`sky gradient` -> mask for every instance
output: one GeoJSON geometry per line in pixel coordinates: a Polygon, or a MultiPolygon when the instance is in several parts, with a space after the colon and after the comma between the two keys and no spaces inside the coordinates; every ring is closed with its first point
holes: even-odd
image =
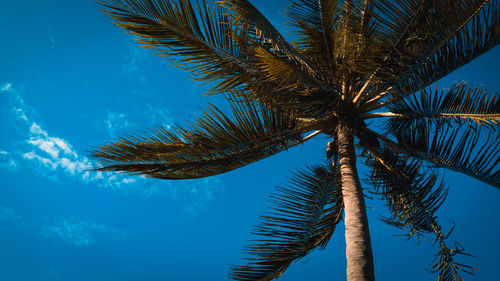
{"type": "MultiPolygon", "coordinates": [[[[203,97],[204,87],[189,79],[190,73],[172,67],[149,50],[139,47],[130,36],[111,23],[94,1],[12,1],[0,0],[0,200],[0,279],[5,281],[72,280],[226,280],[229,266],[242,264],[242,249],[253,237],[250,232],[270,206],[268,196],[277,185],[284,185],[292,172],[308,164],[323,163],[327,137],[322,135],[305,144],[241,169],[218,176],[198,180],[168,181],[86,171],[92,166],[87,152],[119,136],[137,133],[156,126],[181,125],[199,115],[207,103],[221,104],[221,97],[203,97]]],[[[500,216],[500,191],[471,178],[450,171],[442,172],[450,189],[448,197],[438,213],[439,221],[446,231],[456,224],[449,241],[457,241],[476,258],[463,258],[463,262],[481,268],[474,276],[465,276],[467,280],[493,280],[498,277],[500,216]]],[[[432,241],[405,241],[400,231],[383,224],[378,218],[388,215],[382,202],[367,200],[377,280],[438,280],[429,271],[437,248],[432,241]]],[[[345,280],[345,249],[343,225],[340,225],[325,251],[317,251],[292,265],[280,280],[345,280]]],[[[468,80],[471,84],[485,86],[491,94],[499,91],[500,48],[497,47],[439,82],[439,87],[445,88],[457,81],[468,80]]],[[[253,1],[279,29],[285,29],[282,11],[286,1],[260,1],[253,1]]],[[[361,178],[367,178],[368,172],[359,165],[361,178]]]]}

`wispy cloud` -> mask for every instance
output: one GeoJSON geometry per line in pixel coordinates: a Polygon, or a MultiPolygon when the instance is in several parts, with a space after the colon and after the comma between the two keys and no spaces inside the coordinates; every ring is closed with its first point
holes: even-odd
{"type": "Polygon", "coordinates": [[[0,227],[6,224],[7,223],[9,223],[20,220],[21,218],[22,217],[13,210],[4,206],[0,205],[0,227]]]}
{"type": "Polygon", "coordinates": [[[0,168],[3,168],[8,170],[9,171],[17,171],[18,169],[18,162],[11,158],[8,152],[4,150],[0,150],[0,168]]]}
{"type": "MultiPolygon", "coordinates": [[[[11,96],[10,111],[18,125],[23,141],[19,142],[15,149],[10,150],[6,147],[0,148],[0,168],[15,171],[24,165],[30,166],[30,171],[34,171],[48,179],[59,180],[64,177],[85,183],[94,183],[103,188],[117,190],[126,194],[137,194],[145,197],[156,196],[164,196],[184,203],[186,212],[194,216],[214,200],[216,194],[222,190],[224,184],[217,178],[212,178],[189,181],[162,181],[147,179],[142,176],[135,176],[131,177],[119,174],[88,171],[93,167],[91,162],[86,156],[81,156],[68,140],[52,134],[43,128],[35,119],[36,114],[33,109],[26,105],[20,94],[10,82],[7,94],[11,96]]],[[[154,119],[153,124],[166,126],[168,128],[173,120],[167,110],[163,110],[152,105],[148,105],[146,114],[150,111],[154,119]]],[[[107,120],[111,123],[114,130],[130,125],[124,114],[109,111],[107,120]]],[[[4,88],[6,84],[0,84],[4,88]]]]}
{"type": "Polygon", "coordinates": [[[57,242],[61,242],[81,247],[90,246],[99,242],[102,240],[111,241],[125,240],[129,238],[129,234],[117,228],[106,225],[95,220],[89,217],[74,216],[70,215],[58,218],[49,218],[45,217],[43,220],[35,219],[25,219],[14,210],[10,208],[0,205],[0,230],[3,228],[19,228],[23,231],[43,236],[57,242]]]}
{"type": "Polygon", "coordinates": [[[126,119],[126,115],[124,113],[120,113],[109,110],[108,109],[107,114],[105,121],[106,128],[108,132],[111,137],[116,137],[118,132],[119,133],[121,132],[125,129],[132,126],[136,126],[134,124],[130,122],[126,119]]]}
{"type": "Polygon", "coordinates": [[[56,47],[56,43],[57,43],[54,36],[53,35],[51,26],[48,26],[47,31],[47,36],[50,43],[50,48],[53,49],[56,47]]]}
{"type": "Polygon", "coordinates": [[[185,210],[189,215],[193,216],[197,216],[201,211],[205,210],[210,202],[214,199],[216,194],[222,191],[224,185],[217,179],[209,179],[205,178],[194,181],[182,192],[187,192],[187,198],[196,198],[198,199],[193,201],[189,200],[185,205],[185,210]]]}
{"type": "Polygon", "coordinates": [[[158,106],[157,105],[147,104],[144,112],[149,119],[150,125],[155,126],[162,126],[168,129],[170,129],[174,122],[174,119],[170,113],[169,110],[158,106]]]}
{"type": "Polygon", "coordinates": [[[122,73],[125,75],[129,75],[139,79],[143,83],[147,82],[146,77],[142,73],[139,68],[139,64],[143,62],[147,54],[146,50],[134,44],[130,46],[130,52],[124,57],[126,62],[122,66],[122,73]]]}
{"type": "Polygon", "coordinates": [[[76,246],[83,247],[91,246],[97,242],[99,238],[115,240],[121,240],[125,239],[129,236],[121,230],[105,225],[87,217],[82,217],[68,216],[63,218],[52,221],[42,226],[41,231],[42,236],[46,237],[55,241],[59,241],[76,246]]]}
{"type": "Polygon", "coordinates": [[[2,85],[0,89],[1,92],[10,92],[12,88],[12,83],[6,83],[2,84],[2,85]]]}
{"type": "Polygon", "coordinates": [[[21,161],[34,166],[35,170],[44,175],[49,171],[53,173],[48,178],[57,178],[58,175],[65,175],[84,182],[97,182],[102,186],[106,187],[115,186],[122,186],[130,181],[122,177],[113,177],[107,174],[100,172],[89,172],[92,167],[90,160],[86,157],[80,156],[68,141],[60,137],[51,135],[45,130],[34,119],[33,115],[27,112],[34,112],[25,103],[19,92],[13,87],[12,83],[7,83],[8,87],[4,84],[3,88],[8,88],[12,113],[22,136],[28,138],[24,141],[25,145],[19,145],[13,152],[2,148],[2,153],[0,153],[0,167],[9,169],[10,171],[18,169],[21,161]]]}

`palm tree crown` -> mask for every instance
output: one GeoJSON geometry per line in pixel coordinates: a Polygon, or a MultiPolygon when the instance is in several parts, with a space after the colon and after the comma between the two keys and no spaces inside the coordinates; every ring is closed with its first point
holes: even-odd
{"type": "Polygon", "coordinates": [[[279,189],[273,196],[274,210],[255,230],[263,239],[248,248],[250,264],[231,268],[230,277],[237,280],[269,280],[279,277],[292,262],[303,257],[316,248],[325,248],[343,213],[346,227],[347,280],[374,280],[371,247],[363,195],[356,168],[356,156],[362,157],[363,163],[371,169],[369,184],[373,186],[371,194],[386,201],[391,215],[384,220],[389,224],[408,231],[408,236],[433,234],[439,248],[434,269],[442,280],[460,280],[459,271],[472,272],[473,268],[454,261],[457,255],[466,254],[461,247],[449,247],[435,213],[446,197],[447,189],[436,169],[445,168],[464,173],[500,189],[499,148],[500,99],[479,87],[471,87],[461,81],[444,90],[431,89],[430,85],[494,47],[500,42],[500,6],[498,0],[292,0],[286,13],[294,30],[295,42],[290,42],[247,0],[101,0],[104,11],[122,28],[136,36],[139,44],[151,48],[174,65],[190,71],[198,80],[212,83],[208,94],[224,94],[233,112],[226,114],[210,105],[203,115],[186,127],[156,128],[145,134],[125,138],[100,146],[92,155],[101,164],[98,170],[127,172],[165,179],[191,179],[221,174],[257,161],[302,143],[322,132],[332,138],[326,146],[327,163],[297,171],[288,187],[279,189]]]}

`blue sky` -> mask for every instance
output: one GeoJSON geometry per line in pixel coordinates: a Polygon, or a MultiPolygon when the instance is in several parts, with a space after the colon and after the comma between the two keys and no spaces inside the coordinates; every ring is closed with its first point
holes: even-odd
{"type": "MultiPolygon", "coordinates": [[[[196,117],[208,102],[220,103],[220,97],[202,97],[204,88],[189,80],[189,73],[169,66],[149,50],[138,47],[130,36],[110,23],[93,1],[0,1],[0,183],[0,279],[8,281],[29,280],[225,280],[230,265],[241,264],[241,248],[248,244],[252,227],[269,206],[268,196],[276,185],[284,185],[290,172],[307,164],[322,163],[327,137],[321,136],[304,145],[230,173],[205,179],[173,182],[86,171],[90,166],[88,151],[119,136],[140,132],[156,125],[171,126],[196,117]]],[[[475,276],[466,276],[468,280],[493,280],[497,275],[500,247],[498,242],[500,192],[492,187],[453,172],[445,171],[446,181],[450,187],[448,198],[438,214],[445,230],[457,224],[450,241],[458,240],[475,257],[462,260],[480,268],[475,276]]],[[[382,203],[368,200],[370,225],[374,250],[377,279],[437,280],[429,271],[436,248],[431,241],[406,241],[397,235],[399,231],[383,224],[378,218],[387,214],[382,203]]],[[[326,250],[316,252],[293,265],[280,280],[345,280],[344,231],[339,227],[326,250]]],[[[442,88],[461,80],[488,87],[490,93],[499,92],[500,49],[498,47],[438,83],[442,88]]],[[[284,4],[280,1],[253,1],[280,28],[285,18],[279,12],[284,4]]],[[[366,179],[367,171],[362,169],[359,173],[366,179]]]]}

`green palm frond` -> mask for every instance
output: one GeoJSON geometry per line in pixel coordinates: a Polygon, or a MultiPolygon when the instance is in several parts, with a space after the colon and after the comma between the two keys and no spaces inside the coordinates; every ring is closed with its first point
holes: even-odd
{"type": "Polygon", "coordinates": [[[278,188],[278,193],[272,195],[274,206],[274,212],[263,217],[263,221],[256,229],[255,234],[260,235],[264,239],[258,240],[258,244],[248,247],[247,252],[253,256],[247,266],[234,267],[229,274],[231,278],[237,280],[271,280],[279,277],[288,267],[291,263],[303,257],[313,250],[318,247],[322,249],[326,246],[336,226],[340,222],[343,210],[343,205],[340,181],[340,172],[329,165],[328,167],[320,166],[298,171],[291,180],[292,185],[286,188],[278,188]]]}
{"type": "Polygon", "coordinates": [[[419,126],[421,122],[433,123],[437,125],[454,121],[461,125],[465,123],[472,127],[480,126],[487,127],[493,130],[498,130],[500,122],[500,99],[498,95],[490,95],[483,89],[479,87],[469,87],[466,83],[462,82],[453,85],[446,91],[423,89],[418,93],[408,94],[404,94],[405,98],[388,106],[394,117],[389,122],[390,131],[398,131],[410,126],[419,126]]]}
{"type": "MultiPolygon", "coordinates": [[[[465,128],[458,126],[453,127],[448,125],[434,126],[425,122],[415,123],[409,126],[401,126],[397,121],[391,120],[394,124],[388,123],[388,132],[397,138],[397,144],[391,145],[399,151],[422,160],[428,161],[433,165],[437,167],[443,167],[466,174],[491,185],[500,188],[500,149],[498,145],[498,131],[486,130],[469,126],[465,128]]],[[[383,138],[388,143],[392,142],[389,139],[383,138]]]]}
{"type": "Polygon", "coordinates": [[[463,280],[459,275],[459,271],[473,274],[474,268],[455,261],[456,255],[468,255],[458,243],[454,248],[450,248],[446,243],[449,233],[445,235],[437,221],[436,212],[446,198],[447,190],[442,182],[439,183],[436,175],[427,171],[421,171],[422,161],[405,159],[393,154],[391,150],[386,149],[382,152],[376,152],[366,163],[372,168],[370,182],[376,189],[375,194],[384,199],[391,212],[391,216],[383,220],[391,225],[407,231],[408,240],[415,234],[419,237],[426,234],[433,233],[439,246],[436,262],[433,266],[433,270],[439,274],[438,280],[446,281],[463,280]]]}
{"type": "Polygon", "coordinates": [[[203,116],[187,128],[177,127],[170,130],[163,128],[158,128],[145,135],[127,138],[122,138],[116,142],[104,145],[98,148],[92,155],[103,167],[96,169],[104,171],[117,171],[144,174],[151,177],[167,179],[181,179],[205,177],[220,174],[249,164],[284,150],[301,142],[301,131],[296,121],[285,115],[262,106],[257,106],[247,101],[236,100],[232,102],[233,118],[229,117],[212,105],[203,116]]]}
{"type": "Polygon", "coordinates": [[[196,79],[207,81],[213,81],[220,80],[214,88],[219,92],[232,89],[237,86],[255,79],[257,70],[253,64],[252,58],[234,41],[235,34],[232,29],[234,25],[231,21],[228,10],[221,6],[215,5],[212,0],[202,0],[196,1],[178,0],[141,1],[129,0],[101,0],[105,13],[109,15],[119,27],[138,37],[137,41],[143,46],[154,49],[160,55],[171,61],[173,65],[189,70],[194,74],[196,79]]]}

